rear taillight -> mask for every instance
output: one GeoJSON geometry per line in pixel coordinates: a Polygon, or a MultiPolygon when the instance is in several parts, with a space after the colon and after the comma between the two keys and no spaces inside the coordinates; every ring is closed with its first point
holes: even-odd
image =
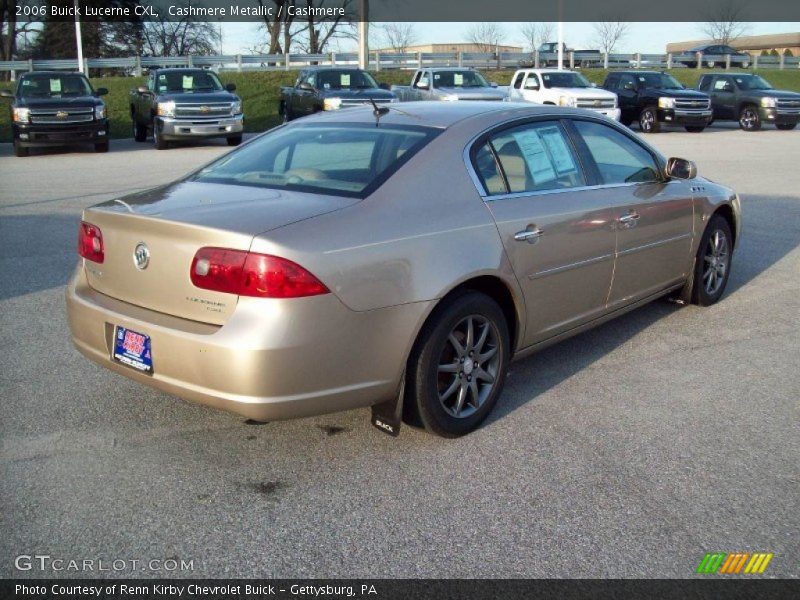
{"type": "Polygon", "coordinates": [[[295,263],[279,257],[221,248],[206,247],[199,250],[193,260],[190,273],[192,283],[199,288],[245,296],[272,298],[292,298],[312,296],[329,293],[328,288],[309,272],[295,263]]]}
{"type": "Polygon", "coordinates": [[[79,228],[78,249],[78,254],[82,257],[93,262],[100,263],[104,263],[104,250],[102,234],[101,230],[95,225],[82,221],[79,228]]]}

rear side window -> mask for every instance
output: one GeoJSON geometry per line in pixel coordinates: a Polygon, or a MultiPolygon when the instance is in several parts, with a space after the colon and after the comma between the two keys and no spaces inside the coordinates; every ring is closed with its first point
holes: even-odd
{"type": "Polygon", "coordinates": [[[524,78],[525,74],[524,72],[520,72],[516,77],[514,81],[513,86],[515,89],[520,89],[522,85],[522,82],[524,78]]]}
{"type": "Polygon", "coordinates": [[[698,87],[702,90],[708,90],[710,86],[711,78],[712,77],[706,76],[702,76],[698,87]]]}
{"type": "Polygon", "coordinates": [[[506,193],[505,183],[499,170],[493,152],[489,143],[487,142],[480,147],[475,154],[474,163],[477,172],[488,194],[493,195],[502,194],[506,193]]]}
{"type": "MultiPolygon", "coordinates": [[[[529,123],[500,132],[489,141],[502,170],[503,182],[510,193],[542,191],[583,186],[585,181],[581,167],[561,126],[557,121],[529,123]]],[[[487,193],[499,193],[490,191],[487,178],[487,193]]]]}
{"type": "Polygon", "coordinates": [[[598,168],[603,184],[612,184],[654,182],[659,180],[657,164],[652,155],[641,146],[616,129],[600,123],[575,120],[574,124],[584,141],[598,168]]]}

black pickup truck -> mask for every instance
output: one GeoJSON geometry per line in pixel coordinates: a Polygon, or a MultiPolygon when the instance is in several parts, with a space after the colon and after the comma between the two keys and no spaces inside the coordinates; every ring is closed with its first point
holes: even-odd
{"type": "Polygon", "coordinates": [[[134,88],[130,94],[130,110],[134,139],[138,142],[146,141],[148,133],[152,130],[155,147],[160,150],[167,148],[170,141],[174,141],[218,137],[226,137],[229,146],[241,144],[243,128],[243,113],[241,99],[234,93],[236,86],[231,83],[223,86],[216,74],[207,70],[191,68],[165,68],[150,70],[145,86],[134,88]]]}
{"type": "Polygon", "coordinates": [[[38,71],[27,73],[20,78],[14,92],[4,90],[0,92],[1,97],[12,99],[11,114],[14,154],[18,157],[28,156],[31,147],[58,146],[73,146],[81,144],[93,144],[96,152],[107,152],[109,148],[109,129],[105,103],[99,98],[109,92],[104,88],[94,90],[86,77],[79,73],[38,71]]]}
{"type": "Polygon", "coordinates": [[[396,96],[383,85],[379,85],[369,73],[358,68],[338,67],[310,67],[300,72],[294,86],[283,86],[280,91],[279,112],[285,122],[320,111],[327,111],[368,104],[384,104],[396,101],[396,96]]]}
{"type": "Polygon", "coordinates": [[[741,129],[748,131],[758,131],[764,123],[774,123],[777,128],[783,130],[793,130],[800,119],[800,93],[775,89],[760,75],[741,73],[728,74],[713,73],[702,75],[697,86],[699,90],[710,95],[715,120],[738,120],[741,129]]]}
{"type": "Polygon", "coordinates": [[[660,72],[659,71],[616,71],[608,74],[602,87],[617,94],[621,111],[620,121],[628,126],[635,121],[639,122],[642,133],[658,133],[664,123],[682,126],[689,132],[702,132],[712,121],[711,101],[707,94],[694,90],[687,89],[669,74],[660,72]]]}

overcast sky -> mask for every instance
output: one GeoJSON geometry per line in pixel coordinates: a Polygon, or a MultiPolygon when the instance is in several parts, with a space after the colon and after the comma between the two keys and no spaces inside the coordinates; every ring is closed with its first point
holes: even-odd
{"type": "MultiPolygon", "coordinates": [[[[668,42],[684,41],[704,38],[702,23],[632,23],[626,37],[619,44],[615,51],[622,53],[664,53],[668,42]]],[[[470,23],[416,23],[416,43],[438,43],[465,42],[470,23]]],[[[248,49],[264,38],[264,33],[259,34],[257,24],[249,23],[227,23],[223,26],[223,47],[226,54],[248,53],[248,49]]],[[[589,48],[598,46],[593,43],[594,31],[591,23],[564,23],[564,34],[566,43],[573,48],[589,48]]],[[[800,31],[800,23],[773,23],[762,22],[749,24],[747,33],[751,35],[800,31]]],[[[524,45],[520,33],[520,23],[501,23],[500,25],[505,34],[503,42],[510,45],[524,45]]],[[[335,51],[354,50],[353,42],[343,42],[339,48],[331,48],[335,51]]]]}

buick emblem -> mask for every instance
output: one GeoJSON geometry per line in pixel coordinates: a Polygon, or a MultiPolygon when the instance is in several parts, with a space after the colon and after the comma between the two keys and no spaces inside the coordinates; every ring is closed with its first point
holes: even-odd
{"type": "Polygon", "coordinates": [[[150,252],[148,246],[143,242],[139,242],[134,249],[133,258],[134,263],[137,269],[144,270],[148,266],[150,258],[150,252]]]}
{"type": "Polygon", "coordinates": [[[60,119],[63,119],[67,117],[68,116],[68,112],[64,111],[59,111],[56,113],[56,117],[60,119]]]}

